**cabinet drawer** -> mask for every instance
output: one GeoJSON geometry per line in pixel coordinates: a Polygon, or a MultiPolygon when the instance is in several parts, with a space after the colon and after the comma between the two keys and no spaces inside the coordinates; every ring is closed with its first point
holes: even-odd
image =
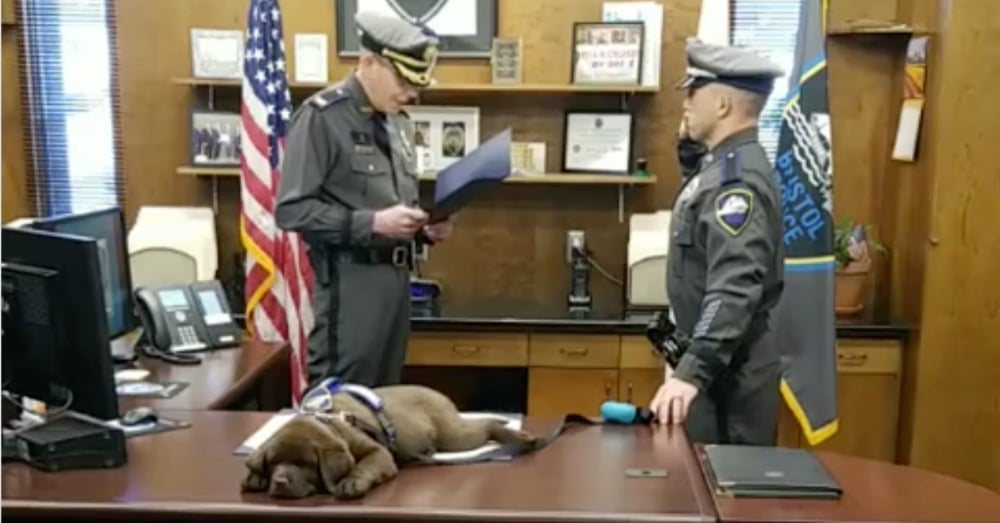
{"type": "Polygon", "coordinates": [[[645,336],[621,336],[621,368],[646,369],[662,369],[664,365],[662,358],[654,351],[652,346],[645,336]]]}
{"type": "Polygon", "coordinates": [[[567,369],[545,368],[531,368],[528,372],[528,399],[527,412],[529,416],[560,418],[570,413],[581,414],[587,416],[600,416],[600,406],[603,402],[616,399],[618,391],[618,371],[613,369],[588,369],[581,368],[567,369]]]}
{"type": "Polygon", "coordinates": [[[527,335],[512,333],[415,333],[410,337],[406,362],[410,365],[469,366],[508,366],[523,367],[528,363],[527,335]]]}
{"type": "Polygon", "coordinates": [[[900,343],[895,340],[838,340],[837,345],[837,364],[838,372],[850,374],[899,374],[901,370],[901,350],[900,343]]]}
{"type": "Polygon", "coordinates": [[[619,337],[615,335],[538,335],[532,334],[529,339],[529,364],[533,366],[546,367],[613,368],[617,367],[619,356],[619,337]]]}

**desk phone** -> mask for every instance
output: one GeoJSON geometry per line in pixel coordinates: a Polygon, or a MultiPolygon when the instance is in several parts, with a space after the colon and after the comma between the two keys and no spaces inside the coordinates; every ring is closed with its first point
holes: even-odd
{"type": "Polygon", "coordinates": [[[240,330],[233,320],[228,302],[220,282],[214,280],[184,285],[174,285],[151,288],[139,287],[135,292],[137,311],[149,344],[157,351],[172,353],[182,353],[237,345],[240,341],[240,330]]]}

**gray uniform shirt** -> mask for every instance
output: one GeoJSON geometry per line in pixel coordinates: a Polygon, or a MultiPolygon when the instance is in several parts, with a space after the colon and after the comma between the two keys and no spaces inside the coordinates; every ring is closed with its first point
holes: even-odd
{"type": "MultiPolygon", "coordinates": [[[[735,356],[767,329],[768,311],[777,302],[783,283],[783,255],[780,189],[764,150],[758,143],[756,129],[750,129],[727,138],[703,158],[700,172],[686,180],[675,202],[671,218],[667,284],[668,297],[678,328],[691,337],[691,344],[675,370],[675,376],[704,390],[729,366],[735,356]]],[[[746,354],[748,358],[777,358],[776,350],[763,354],[746,354]]]]}
{"type": "Polygon", "coordinates": [[[400,245],[407,242],[372,235],[374,212],[400,203],[413,206],[419,205],[418,179],[413,144],[413,128],[405,114],[382,117],[372,109],[357,78],[352,73],[347,79],[311,97],[292,115],[275,210],[276,223],[281,229],[299,231],[312,249],[329,246],[359,246],[374,247],[400,245]],[[392,154],[385,154],[375,141],[379,126],[384,126],[392,154]]]}

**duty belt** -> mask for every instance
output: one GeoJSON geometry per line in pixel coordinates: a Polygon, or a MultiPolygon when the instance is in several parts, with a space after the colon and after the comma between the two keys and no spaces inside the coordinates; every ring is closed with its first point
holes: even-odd
{"type": "Polygon", "coordinates": [[[352,248],[337,248],[330,253],[334,260],[342,262],[368,264],[387,264],[399,267],[408,267],[411,259],[411,253],[409,245],[402,245],[393,247],[371,248],[358,247],[352,248]]]}

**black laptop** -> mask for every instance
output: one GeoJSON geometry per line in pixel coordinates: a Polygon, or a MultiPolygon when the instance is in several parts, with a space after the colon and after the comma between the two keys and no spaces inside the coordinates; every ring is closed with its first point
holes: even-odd
{"type": "Polygon", "coordinates": [[[705,445],[703,458],[713,487],[721,494],[738,497],[839,499],[842,494],[842,488],[814,454],[803,449],[736,445],[705,445]]]}

